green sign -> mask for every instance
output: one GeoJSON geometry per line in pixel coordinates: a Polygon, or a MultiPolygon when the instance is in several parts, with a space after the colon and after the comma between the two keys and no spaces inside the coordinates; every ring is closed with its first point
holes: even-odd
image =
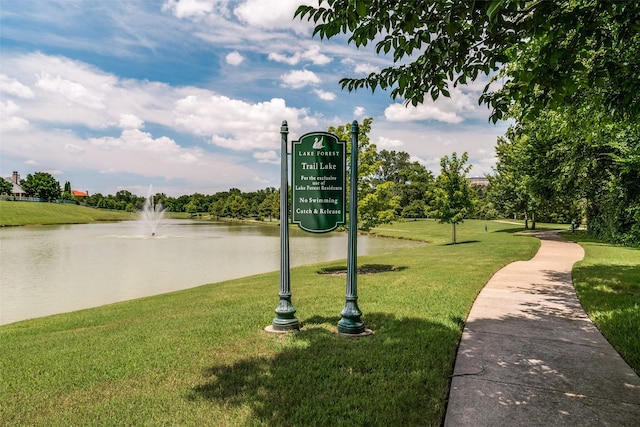
{"type": "Polygon", "coordinates": [[[299,141],[293,141],[292,152],[292,221],[305,231],[316,233],[330,232],[345,222],[345,143],[338,140],[337,136],[326,132],[314,132],[303,135],[299,141]]]}

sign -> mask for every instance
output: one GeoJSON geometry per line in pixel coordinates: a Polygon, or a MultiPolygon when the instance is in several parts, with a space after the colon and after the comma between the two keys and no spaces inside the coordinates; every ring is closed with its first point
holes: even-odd
{"type": "Polygon", "coordinates": [[[345,143],[338,140],[337,136],[326,132],[314,132],[303,135],[299,141],[293,141],[292,150],[292,222],[298,224],[300,228],[306,231],[316,233],[323,233],[332,231],[345,222],[345,143]]]}

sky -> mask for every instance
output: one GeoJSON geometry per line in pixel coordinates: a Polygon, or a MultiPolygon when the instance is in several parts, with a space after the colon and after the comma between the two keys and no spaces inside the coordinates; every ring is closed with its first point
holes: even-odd
{"type": "Polygon", "coordinates": [[[344,77],[362,77],[392,64],[392,58],[377,55],[372,47],[356,48],[342,35],[328,41],[312,36],[313,24],[293,18],[296,7],[307,0],[0,0],[0,177],[9,177],[17,170],[23,180],[29,173],[50,172],[62,185],[69,180],[73,189],[106,195],[125,190],[144,197],[152,186],[153,192],[175,197],[196,193],[210,194],[235,188],[248,191],[280,186],[280,127],[287,120],[290,142],[309,132],[325,131],[329,128],[373,117],[370,139],[379,149],[403,151],[438,175],[441,156],[468,151],[472,177],[493,172],[496,139],[507,131],[507,123],[492,124],[488,119],[490,111],[476,102],[487,81],[479,81],[451,90],[452,97],[426,101],[422,106],[406,108],[401,99],[393,100],[386,91],[342,90],[338,80],[344,77]]]}

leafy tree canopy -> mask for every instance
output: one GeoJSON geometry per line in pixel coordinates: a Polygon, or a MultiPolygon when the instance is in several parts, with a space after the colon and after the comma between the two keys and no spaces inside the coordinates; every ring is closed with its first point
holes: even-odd
{"type": "Polygon", "coordinates": [[[431,207],[429,210],[432,215],[442,223],[451,223],[453,227],[452,242],[456,243],[455,225],[464,221],[464,218],[472,211],[474,198],[474,194],[466,177],[472,166],[465,163],[469,160],[467,151],[459,158],[455,152],[450,156],[444,156],[441,160],[441,174],[436,178],[433,190],[433,199],[431,207]]]}
{"type": "Polygon", "coordinates": [[[526,0],[455,1],[443,0],[318,0],[318,7],[303,5],[297,9],[295,16],[315,22],[314,34],[324,39],[341,34],[348,34],[348,41],[357,47],[375,44],[376,53],[393,55],[393,65],[362,78],[343,78],[340,85],[350,91],[361,88],[376,89],[391,89],[391,97],[403,99],[414,106],[422,103],[427,95],[436,100],[440,95],[449,97],[451,88],[489,75],[500,84],[486,86],[479,101],[491,106],[493,122],[507,115],[512,104],[517,103],[523,106],[520,114],[532,116],[543,108],[561,105],[586,89],[610,112],[628,118],[637,118],[640,110],[640,1],[559,0],[554,1],[526,0]]]}
{"type": "Polygon", "coordinates": [[[495,175],[490,178],[492,198],[503,211],[522,211],[537,212],[546,216],[545,221],[575,221],[580,223],[582,218],[586,217],[589,233],[604,240],[631,245],[640,245],[640,124],[636,121],[613,120],[599,105],[586,104],[578,106],[570,105],[552,110],[543,110],[537,120],[525,120],[510,128],[505,137],[499,139],[496,149],[498,158],[495,175]]]}
{"type": "Polygon", "coordinates": [[[12,183],[4,179],[0,179],[0,194],[5,194],[10,195],[12,192],[13,187],[12,183]]]}
{"type": "Polygon", "coordinates": [[[48,200],[59,198],[61,194],[60,184],[50,173],[42,172],[35,172],[37,173],[27,175],[26,179],[21,180],[20,184],[23,189],[29,196],[41,198],[48,200]]]}

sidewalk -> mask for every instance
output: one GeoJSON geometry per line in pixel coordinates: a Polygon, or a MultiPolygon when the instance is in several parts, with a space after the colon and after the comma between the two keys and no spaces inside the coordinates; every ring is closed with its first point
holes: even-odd
{"type": "Polygon", "coordinates": [[[455,364],[445,421],[445,427],[480,426],[640,426],[640,379],[589,320],[577,298],[572,284],[571,271],[573,264],[584,257],[581,246],[561,238],[554,233],[538,233],[542,245],[533,259],[510,264],[495,274],[480,293],[473,306],[464,329],[455,364]]]}

